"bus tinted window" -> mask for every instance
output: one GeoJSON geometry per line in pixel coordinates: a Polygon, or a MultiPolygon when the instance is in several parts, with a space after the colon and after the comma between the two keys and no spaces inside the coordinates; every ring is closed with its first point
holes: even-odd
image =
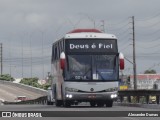
{"type": "Polygon", "coordinates": [[[117,62],[117,58],[116,55],[68,55],[67,63],[68,61],[66,75],[66,80],[117,80],[118,76],[116,73],[118,72],[118,67],[116,67],[117,62]]]}
{"type": "Polygon", "coordinates": [[[70,80],[87,80],[91,79],[91,63],[90,65],[91,61],[91,56],[85,55],[69,55],[68,58],[68,67],[67,65],[68,69],[67,74],[67,79],[70,80]]]}
{"type": "Polygon", "coordinates": [[[116,68],[116,56],[114,55],[95,55],[92,60],[93,62],[93,80],[116,80],[118,76],[117,75],[116,73],[118,72],[117,69],[119,68],[116,68]]]}

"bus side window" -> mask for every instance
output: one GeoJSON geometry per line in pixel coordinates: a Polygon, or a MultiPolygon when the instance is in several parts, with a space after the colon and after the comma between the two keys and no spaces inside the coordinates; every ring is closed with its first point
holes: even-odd
{"type": "Polygon", "coordinates": [[[57,46],[55,46],[54,55],[54,60],[57,60],[57,46]]]}

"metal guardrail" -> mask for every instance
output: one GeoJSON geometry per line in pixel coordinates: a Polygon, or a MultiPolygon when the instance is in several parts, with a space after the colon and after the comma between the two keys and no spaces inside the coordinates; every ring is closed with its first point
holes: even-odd
{"type": "Polygon", "coordinates": [[[159,104],[160,102],[160,90],[120,90],[122,91],[118,91],[121,104],[124,100],[124,97],[128,98],[125,100],[129,103],[132,103],[131,98],[131,97],[135,99],[135,101],[134,99],[135,103],[140,103],[140,98],[143,97],[144,97],[144,100],[146,101],[143,101],[144,103],[149,104],[149,97],[152,96],[156,96],[156,104],[159,104]]]}
{"type": "Polygon", "coordinates": [[[118,91],[119,93],[119,95],[124,95],[122,96],[127,95],[129,95],[130,94],[134,96],[138,96],[151,95],[156,95],[160,96],[160,90],[151,90],[141,89],[139,90],[122,90],[118,91]]]}

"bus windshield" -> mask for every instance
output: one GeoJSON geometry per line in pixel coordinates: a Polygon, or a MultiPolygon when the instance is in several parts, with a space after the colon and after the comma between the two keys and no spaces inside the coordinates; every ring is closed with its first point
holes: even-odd
{"type": "Polygon", "coordinates": [[[66,80],[74,80],[72,81],[81,80],[106,80],[104,81],[113,80],[117,80],[118,76],[118,67],[116,67],[118,63],[117,64],[117,59],[116,55],[68,55],[67,58],[67,68],[65,72],[66,80]]]}

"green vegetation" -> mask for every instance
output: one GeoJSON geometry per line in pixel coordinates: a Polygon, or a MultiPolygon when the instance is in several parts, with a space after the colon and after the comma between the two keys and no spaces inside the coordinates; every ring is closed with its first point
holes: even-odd
{"type": "Polygon", "coordinates": [[[23,78],[20,83],[24,84],[35,87],[47,90],[47,88],[51,85],[49,83],[43,84],[45,85],[40,85],[38,82],[38,78],[36,77],[34,78],[23,78]]]}
{"type": "Polygon", "coordinates": [[[12,77],[8,74],[2,74],[4,75],[0,75],[0,80],[9,81],[14,81],[14,78],[12,77]]]}
{"type": "Polygon", "coordinates": [[[152,69],[150,70],[145,70],[144,74],[156,74],[156,71],[152,69]]]}
{"type": "MultiPolygon", "coordinates": [[[[47,88],[51,86],[51,77],[49,77],[48,81],[49,82],[43,85],[40,85],[38,82],[38,78],[36,77],[33,78],[23,78],[20,83],[35,87],[47,90],[47,88]]],[[[2,74],[4,75],[0,75],[0,80],[9,81],[14,81],[14,78],[12,77],[8,74],[2,74]]]]}

